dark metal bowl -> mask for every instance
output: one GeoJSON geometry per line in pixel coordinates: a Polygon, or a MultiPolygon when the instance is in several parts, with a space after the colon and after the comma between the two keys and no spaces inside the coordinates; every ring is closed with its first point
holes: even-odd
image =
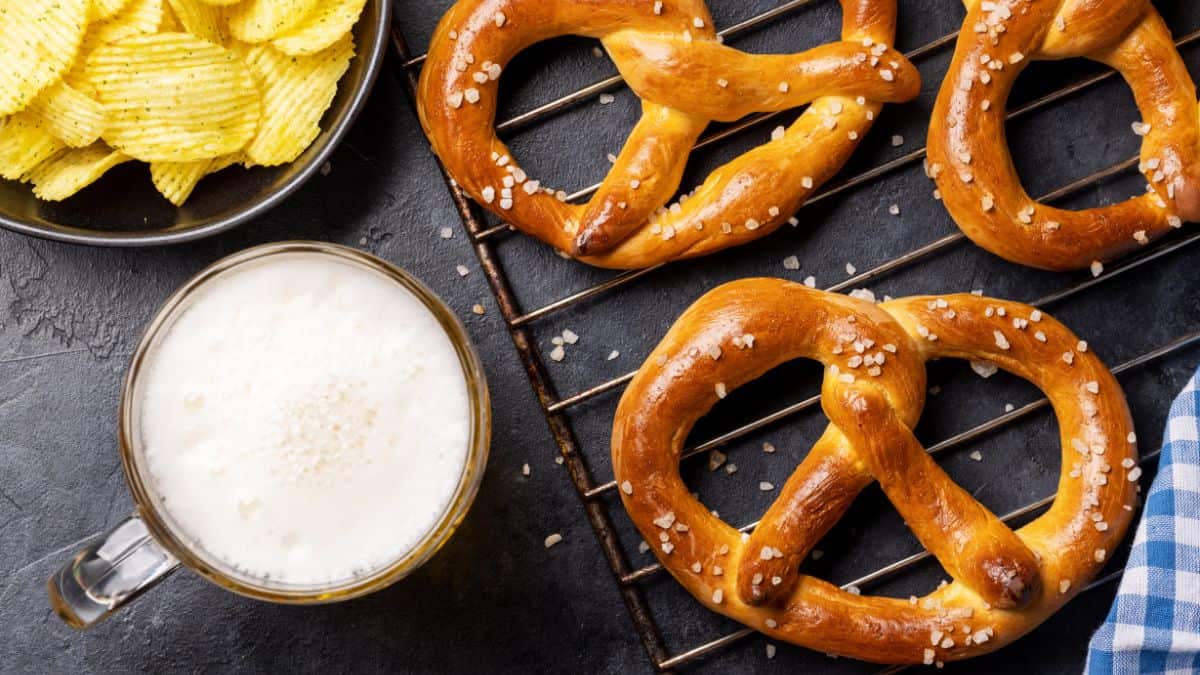
{"type": "Polygon", "coordinates": [[[385,58],[391,12],[391,0],[369,0],[354,31],[358,51],[342,79],[331,106],[322,119],[320,135],[294,163],[276,167],[245,170],[233,167],[203,179],[183,207],[175,207],[154,190],[147,163],[131,162],[114,168],[103,178],[71,198],[61,202],[43,202],[34,197],[30,186],[0,179],[0,227],[43,238],[88,245],[134,247],[187,242],[215,234],[261,216],[296,190],[322,166],[362,109],[385,58]]]}

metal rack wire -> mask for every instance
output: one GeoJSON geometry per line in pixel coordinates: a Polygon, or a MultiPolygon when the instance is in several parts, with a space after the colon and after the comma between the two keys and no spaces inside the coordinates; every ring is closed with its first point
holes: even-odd
{"type": "MultiPolygon", "coordinates": [[[[662,266],[620,273],[602,282],[530,310],[522,310],[496,252],[496,240],[511,228],[502,223],[488,226],[477,206],[449,179],[447,185],[508,328],[589,521],[598,538],[639,637],[653,665],[663,672],[692,662],[754,634],[748,627],[670,655],[639,584],[663,571],[658,563],[633,569],[618,538],[606,503],[599,498],[616,488],[610,477],[597,481],[583,460],[580,447],[566,413],[571,408],[624,386],[633,376],[633,372],[601,382],[566,397],[558,396],[530,328],[537,321],[654,275],[662,266]]],[[[1026,302],[1042,308],[1061,302],[1168,255],[1200,243],[1200,233],[1169,239],[1109,267],[1102,276],[1071,284],[1051,294],[1026,302]]],[[[957,231],[892,258],[826,289],[835,293],[863,285],[920,262],[966,239],[957,231]]],[[[496,126],[502,134],[525,127],[624,84],[620,76],[611,76],[503,121],[496,126]]],[[[763,416],[685,450],[684,460],[726,445],[818,405],[820,396],[814,395],[763,416]]],[[[927,447],[930,455],[956,448],[1049,408],[1048,400],[1041,398],[927,447]]],[[[805,207],[863,185],[924,160],[925,148],[920,148],[826,187],[810,197],[805,207]]],[[[1115,77],[1115,72],[1108,71],[1079,81],[1009,111],[1009,120],[1020,118],[1115,77]]],[[[1115,374],[1126,373],[1200,343],[1200,331],[1193,331],[1112,368],[1115,374]]],[[[1044,202],[1061,200],[1136,166],[1139,158],[1133,157],[1053,190],[1039,199],[1044,202]]],[[[726,38],[766,25],[818,0],[791,0],[717,32],[726,38]]],[[[842,586],[865,588],[929,560],[931,554],[923,551],[890,563],[842,586]]],[[[393,27],[392,44],[403,77],[412,93],[425,55],[413,56],[399,28],[393,27]]],[[[782,113],[756,114],[701,139],[699,147],[711,146],[779,117],[782,113]]],[[[1005,523],[1023,520],[1052,504],[1054,493],[1002,515],[1005,523]]],[[[905,54],[913,61],[954,44],[957,34],[951,32],[905,54]]],[[[1180,48],[1200,42],[1200,29],[1178,39],[1180,48]]],[[[1119,579],[1119,571],[1094,581],[1085,592],[1119,579]]],[[[569,196],[572,201],[589,197],[599,186],[594,184],[569,196]]],[[[1158,457],[1158,449],[1141,457],[1143,465],[1158,457]]],[[[751,531],[757,522],[741,526],[741,531],[751,531]]]]}

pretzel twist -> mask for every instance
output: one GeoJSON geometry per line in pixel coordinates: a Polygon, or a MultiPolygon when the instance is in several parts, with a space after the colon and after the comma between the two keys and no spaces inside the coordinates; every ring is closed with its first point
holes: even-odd
{"type": "Polygon", "coordinates": [[[902,55],[887,46],[895,36],[896,0],[843,0],[843,41],[791,55],[751,55],[721,45],[703,0],[560,0],[551,4],[535,0],[460,0],[445,14],[434,35],[418,88],[418,111],[424,130],[451,177],[477,201],[514,226],[594,266],[638,269],[671,260],[698,256],[761,238],[784,224],[812,192],[841,168],[886,102],[906,101],[919,93],[919,74],[902,55]],[[534,43],[568,33],[600,38],[630,88],[642,99],[642,114],[605,180],[587,204],[577,205],[525,175],[494,131],[499,73],[517,53],[534,43]],[[667,206],[680,184],[688,155],[711,120],[732,121],[753,112],[781,111],[809,103],[809,107],[782,135],[715,170],[692,195],[667,206]]]}
{"type": "Polygon", "coordinates": [[[930,663],[972,657],[1008,644],[1046,619],[1092,580],[1127,528],[1136,494],[1136,450],[1129,413],[1120,386],[1098,358],[1064,326],[1026,305],[968,295],[906,298],[877,305],[775,279],[752,279],[725,284],[701,298],[683,314],[636,374],[620,402],[613,427],[613,463],[625,509],[664,567],[705,606],[773,637],[822,651],[882,663],[930,663]],[[941,358],[983,359],[1030,381],[1045,392],[1058,416],[1062,446],[1062,473],[1055,502],[1045,514],[1015,532],[955,483],[934,463],[911,432],[923,405],[926,360],[941,358]],[[814,359],[826,365],[821,404],[831,422],[748,538],[716,517],[692,495],[677,471],[683,445],[693,424],[727,392],[796,357],[814,359]],[[955,580],[918,600],[859,596],[798,572],[802,559],[847,509],[854,497],[874,479],[924,546],[955,580]]]}
{"type": "Polygon", "coordinates": [[[1173,42],[1168,27],[1148,0],[967,0],[968,11],[952,63],[936,103],[929,133],[927,172],[936,182],[946,207],[965,234],[982,247],[1011,261],[1052,270],[1076,269],[1113,259],[1188,222],[1200,221],[1200,112],[1192,79],[1173,42]],[[1106,64],[1118,71],[1131,88],[1144,120],[1133,126],[1144,137],[1139,168],[1149,181],[1147,194],[1108,207],[1077,211],[1058,209],[1035,202],[1022,187],[1005,140],[1005,102],[1018,75],[1032,60],[1083,57],[1106,64]]]}

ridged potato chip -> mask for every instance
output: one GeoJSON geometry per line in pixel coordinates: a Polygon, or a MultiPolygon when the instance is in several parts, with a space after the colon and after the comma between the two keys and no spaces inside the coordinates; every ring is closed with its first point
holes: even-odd
{"type": "Polygon", "coordinates": [[[25,110],[36,119],[44,129],[71,147],[81,147],[89,145],[98,140],[107,126],[107,117],[104,107],[97,101],[63,82],[58,82],[42,92],[25,110]]]}
{"type": "Polygon", "coordinates": [[[291,56],[283,54],[269,45],[240,45],[235,47],[250,68],[263,95],[263,116],[257,132],[243,152],[255,165],[272,166],[293,161],[313,142],[320,132],[319,124],[324,113],[330,106],[340,79],[347,69],[354,52],[353,38],[348,33],[332,47],[316,54],[305,56],[291,56]]]}
{"type": "Polygon", "coordinates": [[[97,180],[113,166],[136,159],[149,163],[154,186],[166,199],[181,207],[204,177],[234,164],[273,166],[295,161],[321,133],[320,124],[355,53],[352,32],[367,0],[0,0],[0,178],[32,182],[37,198],[54,201],[67,198],[97,180]]]}
{"type": "Polygon", "coordinates": [[[220,171],[238,162],[240,155],[233,154],[220,157],[192,162],[161,162],[151,163],[150,168],[152,180],[157,190],[167,199],[177,206],[181,206],[189,197],[201,179],[210,174],[220,171]]]}
{"type": "Polygon", "coordinates": [[[351,31],[365,7],[366,0],[330,0],[321,4],[298,25],[272,40],[275,47],[288,54],[296,55],[311,54],[321,51],[331,46],[339,39],[351,31]]]}
{"type": "Polygon", "coordinates": [[[87,59],[96,48],[103,44],[139,34],[150,34],[158,32],[166,15],[162,0],[129,0],[118,12],[105,20],[96,22],[90,25],[84,35],[77,59],[64,79],[70,86],[90,97],[95,97],[95,92],[85,80],[83,70],[87,59]]]}
{"type": "Polygon", "coordinates": [[[73,62],[79,50],[87,21],[89,0],[0,0],[0,116],[12,114],[23,109],[44,89],[61,79],[73,62]]]}
{"type": "Polygon", "coordinates": [[[163,15],[157,32],[186,32],[181,23],[173,11],[169,2],[163,4],[163,15]]]}
{"type": "Polygon", "coordinates": [[[258,43],[268,41],[300,24],[318,6],[318,0],[244,0],[229,9],[227,15],[231,34],[239,40],[250,43],[258,43]]]}
{"type": "Polygon", "coordinates": [[[27,113],[22,112],[0,121],[0,177],[10,180],[25,181],[27,173],[65,147],[61,141],[43,129],[40,124],[27,113]]]}
{"type": "Polygon", "coordinates": [[[101,45],[135,35],[156,33],[159,29],[163,18],[163,0],[130,0],[119,12],[107,19],[96,23],[90,26],[85,36],[83,50],[85,54],[101,45]]]}
{"type": "Polygon", "coordinates": [[[89,7],[89,21],[100,21],[108,18],[112,16],[122,9],[130,0],[90,0],[89,7]]]}
{"type": "Polygon", "coordinates": [[[169,8],[182,29],[182,32],[187,32],[210,42],[221,44],[227,42],[220,8],[203,3],[198,0],[168,0],[169,8]]]}
{"type": "Polygon", "coordinates": [[[109,115],[109,125],[103,137],[108,144],[126,154],[146,162],[189,162],[221,156],[241,150],[255,135],[261,112],[260,95],[249,69],[232,51],[185,33],[162,33],[129,37],[97,48],[89,57],[83,74],[109,115]]]}
{"type": "Polygon", "coordinates": [[[34,185],[34,193],[38,198],[48,201],[60,201],[73,195],[94,182],[110,169],[115,166],[130,160],[128,156],[113,150],[101,142],[82,148],[69,148],[59,152],[30,171],[27,177],[34,185]]]}

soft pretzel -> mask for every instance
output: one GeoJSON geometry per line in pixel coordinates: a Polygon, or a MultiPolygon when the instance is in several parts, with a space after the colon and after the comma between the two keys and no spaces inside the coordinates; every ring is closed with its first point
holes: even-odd
{"type": "Polygon", "coordinates": [[[906,298],[877,305],[776,279],[752,279],[729,283],[705,295],[683,314],[642,366],[621,399],[612,431],[613,463],[622,499],[630,516],[665,568],[704,605],[770,636],[821,651],[882,663],[931,663],[965,658],[997,649],[1037,626],[1088,584],[1127,530],[1137,487],[1136,450],[1130,417],[1120,385],[1090,349],[1059,322],[1026,305],[969,295],[906,298]],[[1014,532],[954,482],[936,465],[912,434],[924,402],[926,360],[956,358],[989,361],[1041,387],[1057,413],[1062,443],[1062,472],[1057,497],[1047,513],[1014,532]],[[826,366],[821,401],[830,423],[750,536],[742,535],[693,497],[677,471],[682,447],[693,424],[727,393],[778,365],[797,358],[817,359],[826,366]],[[897,599],[856,595],[797,571],[803,559],[866,485],[876,480],[917,537],[955,580],[922,598],[897,599]]]}
{"type": "Polygon", "coordinates": [[[695,257],[760,238],[782,226],[812,192],[841,168],[886,102],[907,101],[919,93],[919,75],[911,63],[888,46],[895,34],[896,0],[843,0],[843,40],[794,55],[751,55],[721,45],[703,0],[459,0],[444,16],[433,37],[418,89],[418,110],[423,128],[451,177],[477,201],[514,226],[594,266],[635,269],[680,258],[695,257]],[[499,74],[519,51],[536,42],[568,33],[600,38],[625,80],[642,101],[642,115],[603,183],[587,204],[577,206],[525,174],[494,130],[499,74]],[[733,121],[750,113],[790,109],[811,102],[810,107],[785,132],[714,171],[690,196],[668,205],[679,186],[688,156],[709,121],[733,121]]]}
{"type": "Polygon", "coordinates": [[[937,182],[943,201],[962,231],[980,246],[1011,261],[1052,270],[1094,267],[1147,243],[1185,222],[1200,221],[1200,116],[1194,84],[1162,18],[1148,0],[966,0],[968,12],[950,68],[936,103],[929,133],[927,172],[937,182]],[[1005,103],[1015,79],[1029,62],[1039,59],[1059,59],[1082,56],[1114,67],[1130,85],[1143,118],[1132,126],[1143,138],[1140,167],[1149,182],[1147,194],[1108,207],[1076,211],[1062,210],[1034,202],[1021,185],[1005,141],[1005,103]]]}

